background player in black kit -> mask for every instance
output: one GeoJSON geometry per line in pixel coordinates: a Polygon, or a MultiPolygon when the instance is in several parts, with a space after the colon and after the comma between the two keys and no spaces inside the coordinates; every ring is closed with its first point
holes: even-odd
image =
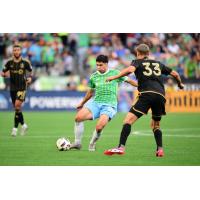
{"type": "Polygon", "coordinates": [[[1,73],[2,77],[10,77],[10,93],[13,105],[15,109],[14,126],[11,135],[16,137],[18,128],[18,124],[21,123],[22,127],[21,128],[21,135],[24,135],[28,127],[24,122],[24,118],[22,112],[22,104],[25,100],[27,85],[31,83],[32,79],[32,69],[31,65],[29,61],[21,57],[21,46],[19,45],[14,45],[13,48],[13,57],[7,61],[1,73]]]}
{"type": "Polygon", "coordinates": [[[144,114],[146,114],[151,107],[152,112],[152,116],[151,127],[154,134],[155,139],[157,146],[156,152],[156,156],[160,157],[164,156],[163,148],[162,143],[162,132],[160,128],[160,122],[162,115],[165,115],[165,91],[162,78],[162,74],[169,75],[173,76],[176,80],[179,88],[183,89],[184,85],[183,85],[179,75],[177,72],[167,67],[158,61],[148,59],[149,53],[149,47],[145,44],[140,44],[136,49],[137,59],[132,61],[131,66],[121,71],[120,75],[113,76],[108,78],[107,81],[111,81],[118,78],[122,77],[134,72],[138,81],[138,85],[139,97],[135,104],[133,105],[125,118],[123,127],[121,133],[120,140],[118,148],[109,149],[103,153],[107,155],[120,154],[124,154],[126,141],[131,131],[131,125],[135,123],[135,121],[139,118],[144,114]]]}

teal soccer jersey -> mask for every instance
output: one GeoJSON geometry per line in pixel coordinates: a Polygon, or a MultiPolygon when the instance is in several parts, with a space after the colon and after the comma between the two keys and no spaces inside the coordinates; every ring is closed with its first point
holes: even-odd
{"type": "Polygon", "coordinates": [[[118,84],[128,79],[128,77],[122,77],[118,79],[114,80],[110,82],[106,82],[106,79],[111,76],[117,75],[121,72],[117,70],[109,70],[102,74],[98,71],[97,71],[91,75],[89,83],[89,86],[90,88],[95,90],[95,94],[94,101],[100,103],[113,106],[113,107],[117,107],[117,96],[118,84]]]}

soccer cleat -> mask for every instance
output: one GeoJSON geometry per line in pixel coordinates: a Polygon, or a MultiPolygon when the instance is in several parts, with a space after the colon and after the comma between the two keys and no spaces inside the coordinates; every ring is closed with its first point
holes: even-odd
{"type": "Polygon", "coordinates": [[[115,154],[122,155],[125,153],[125,148],[123,147],[119,147],[117,148],[109,149],[104,151],[104,154],[107,155],[111,155],[115,154]]]}
{"type": "Polygon", "coordinates": [[[15,137],[16,135],[17,137],[17,131],[18,129],[17,128],[13,128],[11,134],[11,136],[15,137]]]}
{"type": "Polygon", "coordinates": [[[26,133],[28,129],[28,128],[27,124],[24,123],[21,128],[21,133],[20,131],[21,136],[24,136],[26,133]]]}
{"type": "Polygon", "coordinates": [[[71,145],[70,143],[70,149],[75,149],[79,150],[83,147],[82,146],[81,144],[72,143],[71,145]]]}
{"type": "Polygon", "coordinates": [[[163,149],[158,149],[156,152],[156,156],[159,157],[163,157],[164,156],[164,152],[163,149]]]}
{"type": "Polygon", "coordinates": [[[88,149],[88,150],[92,152],[96,150],[96,143],[90,143],[88,149]]]}

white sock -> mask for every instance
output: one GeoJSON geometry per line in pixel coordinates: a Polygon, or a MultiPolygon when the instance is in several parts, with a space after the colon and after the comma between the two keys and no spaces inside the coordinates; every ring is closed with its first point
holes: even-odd
{"type": "Polygon", "coordinates": [[[82,122],[75,122],[74,128],[75,138],[75,144],[81,144],[81,141],[84,130],[84,123],[82,122]]]}
{"type": "Polygon", "coordinates": [[[101,132],[97,133],[96,128],[93,133],[93,135],[90,141],[90,145],[91,144],[97,143],[95,142],[100,138],[101,134],[101,132]]]}

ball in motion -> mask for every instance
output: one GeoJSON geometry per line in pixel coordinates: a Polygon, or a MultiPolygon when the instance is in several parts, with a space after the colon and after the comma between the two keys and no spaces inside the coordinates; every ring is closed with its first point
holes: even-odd
{"type": "Polygon", "coordinates": [[[58,150],[63,151],[69,150],[70,148],[70,141],[68,139],[64,138],[60,138],[56,141],[56,145],[58,149],[58,150]]]}

